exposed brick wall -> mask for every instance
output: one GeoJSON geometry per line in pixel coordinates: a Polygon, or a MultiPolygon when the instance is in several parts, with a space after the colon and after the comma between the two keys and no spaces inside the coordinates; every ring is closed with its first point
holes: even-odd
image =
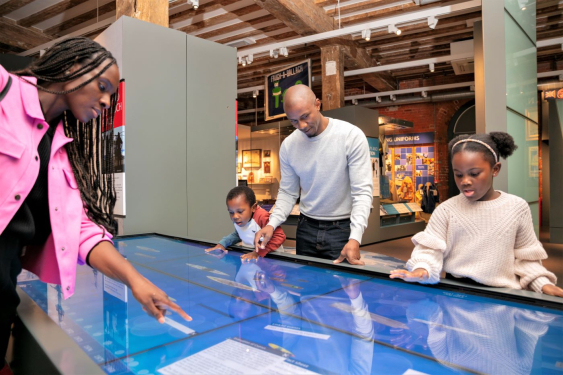
{"type": "Polygon", "coordinates": [[[550,61],[538,62],[537,68],[538,72],[539,73],[557,70],[563,70],[563,60],[558,60],[560,61],[550,61]]]}
{"type": "Polygon", "coordinates": [[[449,123],[453,116],[459,108],[469,101],[469,99],[464,100],[401,105],[378,108],[380,116],[387,116],[413,122],[413,128],[395,131],[393,134],[401,134],[431,132],[435,132],[435,179],[440,195],[441,201],[445,201],[449,196],[448,180],[449,166],[447,143],[448,142],[447,135],[449,123]]]}

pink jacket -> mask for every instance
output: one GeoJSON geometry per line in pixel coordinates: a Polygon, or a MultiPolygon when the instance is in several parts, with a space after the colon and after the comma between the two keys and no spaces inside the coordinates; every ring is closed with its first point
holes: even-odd
{"type": "MultiPolygon", "coordinates": [[[[89,252],[100,241],[106,240],[111,242],[111,235],[93,222],[86,216],[79,190],[64,145],[73,141],[65,136],[61,121],[57,126],[52,142],[48,173],[48,197],[52,232],[43,247],[26,247],[22,259],[23,267],[39,276],[43,282],[61,284],[64,297],[68,298],[74,293],[77,263],[83,265],[89,252]]],[[[34,185],[39,173],[38,145],[49,126],[45,120],[40,106],[37,89],[33,86],[22,81],[16,76],[10,74],[0,65],[0,91],[7,84],[8,76],[12,76],[12,84],[8,93],[0,103],[0,233],[3,232],[26,198],[34,185]]],[[[36,82],[34,78],[27,78],[31,81],[36,82]]]]}

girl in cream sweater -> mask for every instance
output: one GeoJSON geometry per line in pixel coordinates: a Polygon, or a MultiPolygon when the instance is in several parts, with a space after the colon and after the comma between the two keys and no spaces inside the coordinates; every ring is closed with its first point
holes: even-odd
{"type": "Polygon", "coordinates": [[[501,169],[500,157],[509,157],[517,147],[509,133],[493,132],[488,134],[464,135],[455,138],[448,144],[456,184],[461,194],[446,201],[435,210],[426,229],[412,238],[415,247],[405,270],[392,270],[390,278],[400,278],[406,281],[434,284],[439,282],[442,269],[450,277],[471,279],[475,282],[489,286],[531,290],[541,293],[563,297],[563,290],[556,286],[556,276],[543,267],[541,260],[547,258],[547,254],[535,234],[530,209],[526,201],[519,197],[493,189],[493,180],[501,169]]]}

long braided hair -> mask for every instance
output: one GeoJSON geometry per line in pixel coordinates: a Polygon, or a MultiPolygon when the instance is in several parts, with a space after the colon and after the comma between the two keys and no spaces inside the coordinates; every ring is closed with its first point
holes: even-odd
{"type": "MultiPolygon", "coordinates": [[[[113,180],[113,135],[109,137],[103,136],[102,132],[109,131],[113,134],[113,118],[117,102],[117,93],[112,96],[109,108],[104,109],[100,117],[85,123],[78,121],[69,109],[63,113],[63,124],[65,135],[74,140],[65,146],[76,179],[87,216],[95,223],[102,226],[112,234],[116,234],[117,228],[113,213],[116,200],[116,196],[113,180]]],[[[22,80],[34,86],[39,90],[53,94],[62,95],[76,91],[90,83],[102,74],[111,66],[116,64],[116,60],[109,51],[94,41],[83,37],[75,37],[66,39],[53,45],[46,53],[25,69],[15,72],[22,80]],[[99,67],[103,62],[107,62],[101,71],[91,78],[69,90],[63,91],[53,91],[42,85],[51,83],[70,82],[86,74],[99,67]],[[37,78],[37,85],[24,77],[31,76],[37,78]],[[76,63],[80,66],[74,72],[70,70],[76,63]]]]}

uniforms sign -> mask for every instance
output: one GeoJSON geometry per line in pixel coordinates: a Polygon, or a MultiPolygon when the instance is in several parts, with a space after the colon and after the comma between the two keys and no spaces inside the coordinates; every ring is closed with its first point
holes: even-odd
{"type": "Polygon", "coordinates": [[[397,146],[409,145],[418,144],[427,144],[434,143],[434,132],[427,132],[425,133],[417,133],[405,134],[387,135],[385,136],[387,144],[392,147],[397,146]]]}

